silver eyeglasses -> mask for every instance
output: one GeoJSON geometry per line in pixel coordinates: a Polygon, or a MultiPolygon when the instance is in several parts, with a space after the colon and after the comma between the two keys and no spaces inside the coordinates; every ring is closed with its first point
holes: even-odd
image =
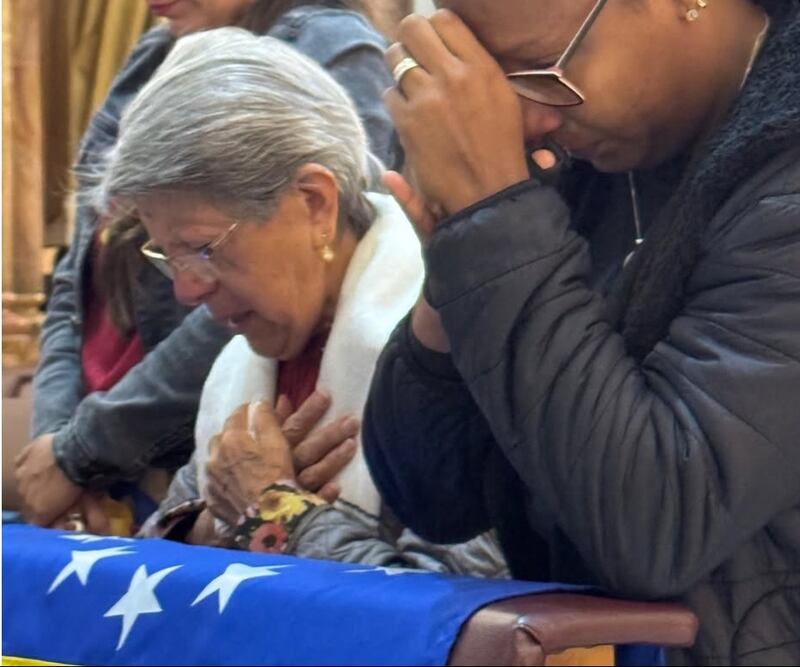
{"type": "Polygon", "coordinates": [[[140,250],[145,257],[169,279],[174,280],[176,272],[190,272],[203,282],[210,283],[219,279],[219,270],[212,260],[215,254],[225,242],[229,240],[236,229],[240,226],[240,222],[234,222],[227,230],[214,240],[195,252],[173,257],[168,256],[161,248],[156,246],[151,239],[141,246],[140,250]]]}
{"type": "Polygon", "coordinates": [[[580,105],[585,102],[585,96],[576,85],[566,78],[563,71],[595,21],[607,0],[598,0],[589,14],[563,53],[554,65],[545,69],[528,70],[509,73],[507,77],[515,91],[520,96],[543,105],[558,107],[567,107],[580,105]]]}

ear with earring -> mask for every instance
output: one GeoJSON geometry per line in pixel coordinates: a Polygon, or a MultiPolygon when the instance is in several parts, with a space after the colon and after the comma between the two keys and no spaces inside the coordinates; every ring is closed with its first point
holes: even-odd
{"type": "Polygon", "coordinates": [[[323,244],[320,249],[320,255],[322,260],[326,263],[330,263],[334,260],[335,256],[335,252],[331,246],[329,242],[328,236],[327,232],[322,235],[323,244]]]}
{"type": "Polygon", "coordinates": [[[696,6],[689,9],[686,14],[686,20],[689,22],[693,22],[700,18],[701,10],[705,9],[708,5],[708,0],[696,0],[696,6]]]}

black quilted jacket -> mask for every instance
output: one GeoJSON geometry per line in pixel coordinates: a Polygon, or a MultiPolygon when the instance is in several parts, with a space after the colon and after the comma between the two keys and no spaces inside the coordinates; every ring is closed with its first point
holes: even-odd
{"type": "Polygon", "coordinates": [[[680,196],[683,211],[708,211],[691,270],[663,335],[642,355],[633,355],[605,294],[607,278],[618,274],[633,237],[619,177],[600,177],[602,206],[585,206],[590,188],[569,202],[554,189],[531,182],[514,187],[442,223],[427,250],[429,300],[440,312],[453,347],[452,355],[437,355],[422,347],[403,322],[378,363],[363,434],[367,457],[384,499],[404,523],[429,540],[462,541],[495,526],[516,577],[590,583],[623,597],[682,600],[699,614],[702,628],[695,648],[670,655],[671,664],[800,664],[800,88],[797,2],[785,2],[795,13],[773,24],[773,33],[737,106],[706,147],[707,160],[681,166],[676,181],[662,173],[642,175],[646,217],[655,218],[680,196]],[[710,190],[724,194],[718,203],[684,201],[710,190]]]}

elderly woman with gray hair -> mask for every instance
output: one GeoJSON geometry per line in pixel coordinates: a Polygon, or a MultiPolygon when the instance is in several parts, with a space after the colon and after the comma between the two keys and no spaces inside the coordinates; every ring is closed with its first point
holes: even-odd
{"type": "MultiPolygon", "coordinates": [[[[193,448],[193,429],[201,388],[215,357],[231,337],[231,331],[208,318],[205,308],[190,309],[175,301],[171,283],[143,259],[138,250],[146,237],[135,217],[109,224],[84,197],[78,197],[74,236],[69,251],[56,268],[40,345],[40,362],[34,380],[33,438],[16,461],[15,475],[28,520],[41,525],[85,526],[98,534],[110,531],[126,534],[149,515],[163,496],[171,474],[187,460],[193,448]]],[[[164,16],[166,23],[148,32],[137,44],[83,137],[76,167],[78,175],[93,173],[103,154],[116,142],[121,113],[168,55],[179,36],[232,24],[280,39],[321,64],[344,88],[353,100],[364,123],[372,151],[389,167],[396,161],[392,125],[381,99],[391,80],[382,58],[386,43],[365,17],[362,0],[148,0],[154,13],[164,16]]],[[[320,397],[313,398],[311,418],[326,406],[320,397]]]]}
{"type": "Polygon", "coordinates": [[[203,305],[238,334],[218,357],[204,388],[197,422],[195,456],[174,479],[169,495],[142,532],[196,543],[235,544],[248,549],[292,552],[316,557],[492,575],[503,573],[503,563],[487,537],[449,550],[425,544],[400,527],[391,538],[377,493],[360,452],[358,426],[376,360],[391,331],[417,299],[424,275],[418,240],[396,203],[388,196],[367,192],[372,159],[362,125],[346,92],[315,63],[271,38],[259,38],[238,29],[224,29],[183,39],[123,115],[118,143],[108,156],[97,192],[98,205],[121,212],[135,208],[151,238],[141,250],[174,281],[175,296],[187,305],[203,305]],[[331,406],[319,425],[320,432],[335,432],[341,443],[320,469],[292,446],[314,448],[313,435],[298,446],[285,419],[316,390],[328,394],[331,406]],[[322,499],[341,496],[334,506],[322,499]],[[322,489],[318,496],[303,487],[322,489]]]}

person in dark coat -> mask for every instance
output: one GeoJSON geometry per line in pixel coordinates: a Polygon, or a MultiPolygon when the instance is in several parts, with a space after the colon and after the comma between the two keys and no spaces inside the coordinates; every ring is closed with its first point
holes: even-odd
{"type": "Polygon", "coordinates": [[[416,191],[396,173],[385,179],[427,239],[424,297],[396,330],[377,367],[365,418],[364,451],[383,497],[402,522],[428,540],[460,542],[494,526],[515,577],[591,584],[615,596],[682,600],[698,614],[702,626],[694,648],[669,654],[671,664],[800,664],[800,153],[800,3],[795,1],[451,0],[432,19],[407,18],[388,57],[399,85],[386,96],[416,182],[416,191]]]}

